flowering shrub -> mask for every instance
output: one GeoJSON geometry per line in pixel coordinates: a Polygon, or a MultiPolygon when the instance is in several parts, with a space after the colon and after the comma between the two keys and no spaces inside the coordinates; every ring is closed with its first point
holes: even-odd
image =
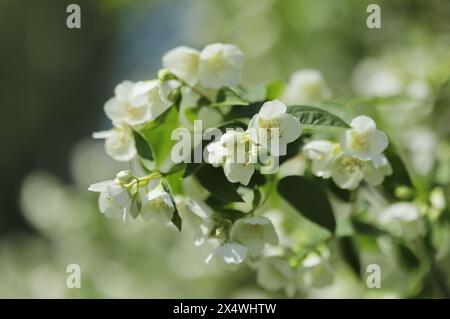
{"type": "MultiPolygon", "coordinates": [[[[114,179],[93,184],[88,189],[99,194],[99,211],[109,218],[121,218],[126,224],[140,217],[146,221],[155,219],[163,224],[173,224],[179,231],[187,223],[193,231],[196,246],[208,241],[216,246],[205,261],[233,271],[244,263],[257,270],[257,281],[268,290],[284,289],[291,296],[298,287],[298,272],[303,284],[321,287],[333,281],[333,266],[337,253],[359,276],[362,272],[357,244],[351,235],[356,232],[374,237],[384,235],[394,242],[404,260],[417,264],[417,258],[402,235],[406,225],[415,231],[407,232],[427,246],[432,245],[427,236],[427,213],[434,205],[426,191],[415,203],[401,203],[420,190],[420,183],[412,178],[397,151],[389,142],[389,138],[370,116],[353,114],[349,103],[332,100],[332,92],[319,71],[307,69],[296,71],[287,84],[277,81],[268,83],[259,95],[240,83],[244,54],[235,45],[217,43],[206,46],[202,51],[187,47],[177,47],[162,57],[163,68],[155,79],[136,82],[125,81],[116,86],[113,97],[105,103],[104,109],[113,126],[112,130],[94,133],[94,138],[105,138],[105,152],[117,161],[132,163],[133,170],[119,171],[114,179]],[[282,199],[316,227],[309,241],[300,248],[284,226],[280,227],[267,213],[267,207],[279,207],[282,199]],[[392,204],[374,219],[368,212],[377,205],[373,197],[392,204]],[[182,180],[189,180],[202,190],[191,191],[182,180]],[[290,165],[298,165],[303,169],[289,169],[290,165]],[[350,211],[343,215],[341,205],[350,211]],[[199,129],[198,120],[205,128],[199,129]]],[[[434,202],[445,201],[443,194],[434,193],[434,202]]],[[[430,255],[429,266],[434,264],[430,255]]]]}

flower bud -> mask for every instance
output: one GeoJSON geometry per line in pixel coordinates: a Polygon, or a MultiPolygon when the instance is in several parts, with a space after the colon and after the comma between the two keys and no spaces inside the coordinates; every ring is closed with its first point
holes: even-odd
{"type": "Polygon", "coordinates": [[[162,82],[168,81],[170,80],[174,80],[178,78],[169,70],[167,69],[162,69],[158,71],[158,79],[162,82]]]}
{"type": "Polygon", "coordinates": [[[396,188],[395,189],[395,196],[400,199],[405,200],[409,200],[413,198],[415,192],[414,191],[412,188],[404,186],[400,186],[396,188]]]}
{"type": "Polygon", "coordinates": [[[135,177],[131,171],[129,170],[122,170],[116,174],[116,181],[120,184],[127,184],[131,182],[135,177]]]}

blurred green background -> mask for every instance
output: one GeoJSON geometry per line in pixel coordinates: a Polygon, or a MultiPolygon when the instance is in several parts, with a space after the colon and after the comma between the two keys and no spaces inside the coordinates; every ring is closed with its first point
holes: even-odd
{"type": "MultiPolygon", "coordinates": [[[[352,75],[359,62],[368,57],[380,58],[401,55],[400,61],[406,59],[419,49],[424,57],[419,63],[429,60],[434,70],[449,65],[450,21],[450,2],[446,0],[414,0],[376,1],[382,9],[382,30],[366,28],[366,7],[371,1],[234,0],[150,1],[101,0],[69,1],[57,0],[27,1],[1,0],[0,5],[1,60],[0,69],[2,123],[0,127],[2,151],[0,155],[1,178],[0,195],[0,297],[159,297],[283,297],[283,293],[267,292],[255,284],[255,274],[245,268],[233,273],[225,273],[203,264],[209,248],[194,247],[190,232],[180,234],[156,224],[138,223],[128,226],[103,218],[97,210],[95,195],[88,193],[87,186],[93,182],[110,178],[121,166],[104,155],[103,145],[90,140],[91,132],[108,128],[102,105],[112,94],[115,84],[125,79],[136,80],[154,77],[161,65],[160,57],[169,49],[182,44],[200,48],[211,42],[229,42],[238,45],[246,55],[243,73],[243,84],[263,83],[273,79],[287,80],[292,72],[300,68],[316,68],[322,71],[336,98],[345,100],[353,96],[352,75]],[[78,263],[82,269],[82,289],[67,289],[65,282],[67,264],[78,263]],[[67,16],[66,8],[72,2],[81,6],[82,29],[68,29],[65,24],[67,16]]],[[[319,291],[301,291],[299,297],[402,297],[402,291],[393,289],[375,293],[366,291],[345,271],[332,287],[319,291]]],[[[445,103],[419,124],[448,143],[449,106],[445,103]],[[441,119],[442,129],[432,126],[436,119],[441,119]]]]}

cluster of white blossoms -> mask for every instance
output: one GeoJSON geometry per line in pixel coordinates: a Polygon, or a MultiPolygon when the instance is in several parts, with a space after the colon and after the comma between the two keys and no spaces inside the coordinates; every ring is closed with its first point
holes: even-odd
{"type": "Polygon", "coordinates": [[[232,226],[229,235],[229,239],[218,247],[207,257],[206,262],[208,263],[214,260],[218,264],[224,269],[233,270],[237,269],[238,265],[242,263],[248,257],[256,258],[262,255],[264,248],[266,244],[274,245],[278,245],[278,237],[272,222],[266,217],[258,216],[260,217],[247,217],[237,220],[232,226]]]}
{"type": "Polygon", "coordinates": [[[218,89],[224,86],[236,86],[240,83],[241,75],[241,69],[243,64],[244,56],[240,49],[234,45],[230,44],[215,43],[206,46],[201,52],[195,49],[189,47],[183,46],[178,47],[171,50],[163,56],[163,66],[180,79],[184,81],[190,86],[194,86],[200,84],[203,88],[212,89],[218,89]]]}
{"type": "Polygon", "coordinates": [[[143,125],[154,120],[172,106],[170,93],[175,88],[182,87],[186,97],[190,94],[198,98],[196,92],[204,90],[218,89],[224,86],[234,86],[239,85],[244,55],[236,46],[229,44],[215,43],[207,46],[200,52],[192,48],[182,46],[169,51],[163,58],[163,65],[168,72],[160,72],[162,77],[168,76],[168,79],[155,79],[135,82],[125,81],[117,85],[114,91],[115,95],[105,103],[104,110],[108,118],[112,121],[113,129],[92,134],[94,138],[106,139],[105,150],[114,160],[126,162],[132,160],[137,154],[133,136],[133,128],[143,125]]]}
{"type": "Polygon", "coordinates": [[[93,134],[93,138],[106,138],[105,149],[108,155],[118,161],[130,161],[135,157],[137,153],[134,141],[133,132],[132,128],[154,120],[165,111],[169,108],[171,104],[167,95],[163,89],[161,83],[157,80],[150,80],[148,81],[140,81],[135,83],[130,81],[124,81],[116,86],[115,91],[115,96],[105,103],[104,110],[107,116],[112,122],[114,128],[108,131],[97,132],[93,134]]]}
{"type": "Polygon", "coordinates": [[[364,116],[358,116],[352,120],[351,125],[352,128],[345,131],[340,138],[340,143],[336,143],[326,140],[315,140],[308,143],[304,146],[303,151],[305,156],[312,161],[311,166],[311,170],[314,175],[323,178],[331,178],[341,188],[351,190],[356,189],[363,180],[371,185],[378,185],[382,183],[385,177],[392,173],[391,165],[383,153],[388,145],[388,140],[385,134],[376,128],[376,124],[370,117],[364,116]]]}
{"type": "Polygon", "coordinates": [[[208,162],[216,167],[222,165],[227,179],[232,182],[238,182],[244,185],[248,184],[255,170],[255,166],[259,164],[266,165],[272,163],[274,159],[286,154],[288,144],[299,138],[301,134],[301,129],[299,120],[290,114],[286,113],[287,109],[283,103],[277,100],[265,102],[259,112],[252,117],[245,132],[229,131],[222,136],[219,141],[211,143],[207,146],[208,156],[208,162]]]}
{"type": "Polygon", "coordinates": [[[109,218],[122,218],[125,223],[129,223],[131,217],[136,217],[140,214],[145,221],[155,218],[163,223],[167,223],[171,221],[175,210],[175,205],[171,196],[164,187],[161,179],[156,176],[154,179],[140,179],[134,176],[131,171],[126,170],[118,172],[115,179],[92,184],[88,190],[100,193],[98,201],[100,212],[109,218]]]}
{"type": "MultiPolygon", "coordinates": [[[[217,90],[225,86],[236,86],[240,83],[243,54],[235,45],[216,43],[207,46],[201,51],[183,46],[175,48],[164,55],[162,59],[164,69],[159,72],[159,79],[139,82],[124,81],[115,87],[115,96],[106,102],[104,109],[114,128],[110,130],[94,133],[94,138],[106,138],[105,150],[113,159],[120,161],[130,161],[138,154],[134,138],[134,131],[153,121],[172,106],[171,92],[178,88],[182,88],[183,99],[187,95],[194,105],[197,101],[190,99],[194,95],[197,99],[211,91],[217,90]]],[[[165,224],[171,222],[176,214],[194,230],[195,245],[200,245],[212,237],[211,232],[217,227],[211,208],[204,204],[179,195],[174,197],[164,180],[163,174],[156,171],[144,177],[138,177],[130,171],[120,171],[115,179],[93,184],[88,189],[100,193],[98,201],[100,211],[108,218],[122,218],[125,223],[139,216],[146,221],[153,219],[165,224]]],[[[300,136],[300,125],[298,119],[286,113],[286,106],[278,100],[264,103],[259,113],[254,116],[246,132],[232,131],[225,133],[219,141],[208,145],[210,163],[215,166],[223,165],[224,172],[229,181],[247,185],[257,166],[268,161],[271,156],[278,156],[286,154],[286,145],[300,136]],[[261,150],[271,148],[271,155],[261,150]]],[[[226,229],[226,234],[217,242],[217,235],[213,240],[217,246],[207,259],[207,263],[214,260],[228,269],[234,269],[248,257],[256,257],[261,255],[266,244],[277,245],[278,239],[274,227],[268,218],[249,215],[236,221],[226,229]]]]}
{"type": "MultiPolygon", "coordinates": [[[[222,269],[235,270],[244,262],[257,271],[257,281],[268,290],[284,289],[291,296],[299,286],[298,279],[310,286],[322,286],[328,284],[332,275],[328,263],[330,254],[328,248],[318,249],[319,242],[303,255],[294,251],[292,243],[285,243],[283,229],[263,215],[263,208],[278,182],[277,192],[301,213],[305,213],[289,199],[298,195],[296,187],[282,188],[283,176],[251,181],[255,173],[274,174],[281,160],[293,158],[301,152],[311,161],[311,173],[322,178],[330,178],[342,189],[355,190],[362,181],[378,186],[393,171],[384,153],[388,145],[388,139],[371,118],[364,116],[354,118],[350,126],[328,111],[313,106],[331,97],[331,92],[319,71],[308,69],[299,70],[293,74],[287,86],[277,96],[266,93],[265,97],[252,102],[245,95],[246,91],[240,84],[243,54],[235,45],[216,43],[207,46],[201,51],[185,46],[174,48],[162,57],[163,69],[158,72],[158,79],[137,82],[125,81],[116,86],[114,96],[105,103],[104,110],[114,127],[110,130],[94,133],[94,138],[104,138],[106,152],[117,161],[130,161],[136,158],[135,162],[141,172],[137,174],[127,170],[119,172],[115,179],[93,184],[89,187],[90,191],[99,193],[98,203],[100,211],[108,218],[120,218],[126,223],[140,217],[145,221],[155,220],[163,224],[172,224],[181,231],[184,224],[193,231],[195,245],[210,244],[213,248],[205,262],[218,264],[222,269]],[[177,161],[160,151],[158,143],[172,143],[159,137],[152,139],[155,128],[162,126],[163,136],[168,139],[174,134],[174,124],[184,125],[183,119],[194,122],[194,129],[185,131],[197,133],[194,121],[199,118],[202,110],[216,110],[221,134],[205,146],[202,141],[192,144],[190,135],[187,150],[194,153],[201,146],[206,163],[177,161]],[[300,146],[309,136],[302,136],[302,127],[320,130],[327,126],[333,130],[345,129],[337,141],[313,139],[304,145],[301,151],[300,146]],[[190,196],[180,177],[189,179],[192,174],[195,178],[194,182],[209,192],[204,196],[190,196]],[[213,177],[205,182],[201,169],[206,169],[213,177]],[[177,181],[168,177],[181,171],[177,181]],[[252,195],[252,200],[244,199],[247,194],[252,195]]],[[[200,129],[201,136],[205,139],[207,134],[200,129]]],[[[300,180],[290,179],[294,184],[300,180]]]]}

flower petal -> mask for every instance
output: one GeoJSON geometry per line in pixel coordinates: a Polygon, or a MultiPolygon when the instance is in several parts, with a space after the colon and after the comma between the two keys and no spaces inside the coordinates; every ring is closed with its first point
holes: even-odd
{"type": "Polygon", "coordinates": [[[372,130],[376,129],[376,125],[372,118],[369,117],[364,115],[362,115],[357,117],[352,120],[351,125],[355,130],[359,132],[363,132],[372,130]]]}
{"type": "Polygon", "coordinates": [[[294,141],[301,136],[301,128],[299,120],[293,116],[285,113],[286,114],[281,114],[275,117],[280,121],[280,140],[284,142],[285,143],[290,143],[294,141]]]}
{"type": "Polygon", "coordinates": [[[278,100],[272,100],[274,101],[265,102],[262,106],[259,112],[259,114],[263,119],[268,120],[275,118],[278,115],[285,113],[287,109],[285,105],[280,101],[278,100]]]}
{"type": "Polygon", "coordinates": [[[234,183],[238,182],[244,185],[248,185],[249,182],[255,170],[253,164],[232,163],[234,162],[230,160],[227,160],[224,165],[224,172],[226,176],[229,181],[234,183]]]}

